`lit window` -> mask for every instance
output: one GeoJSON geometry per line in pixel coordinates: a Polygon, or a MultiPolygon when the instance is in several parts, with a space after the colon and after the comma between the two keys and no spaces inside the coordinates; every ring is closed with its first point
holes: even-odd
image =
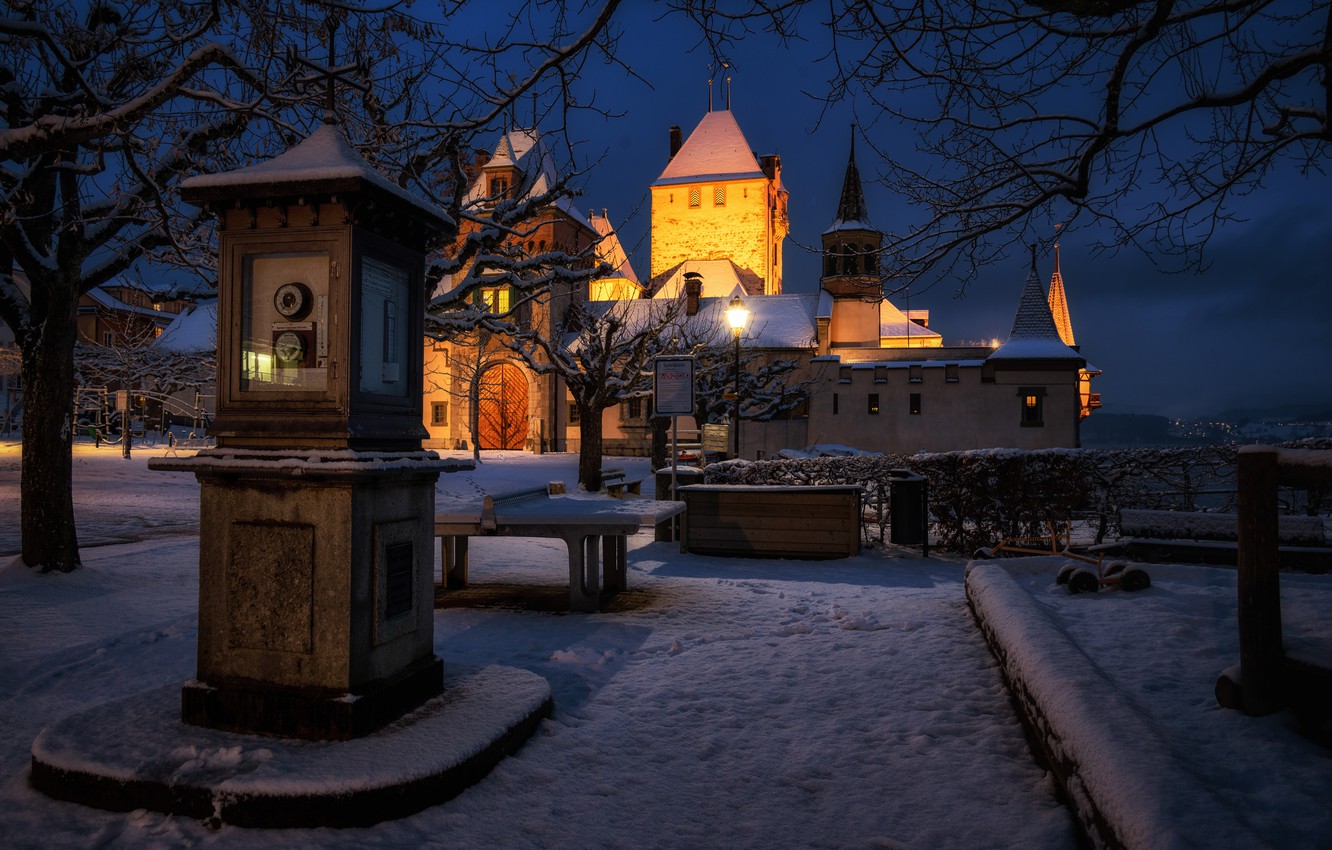
{"type": "Polygon", "coordinates": [[[507,312],[510,308],[509,287],[485,287],[480,290],[480,303],[491,313],[501,314],[507,312]]]}
{"type": "Polygon", "coordinates": [[[689,207],[699,207],[701,204],[701,190],[697,188],[691,188],[689,191],[689,207]]]}
{"type": "Polygon", "coordinates": [[[448,424],[448,406],[447,402],[432,402],[431,407],[431,426],[444,426],[448,424]]]}
{"type": "Polygon", "coordinates": [[[920,415],[922,406],[921,403],[921,393],[912,393],[909,397],[909,415],[920,415]]]}
{"type": "Polygon", "coordinates": [[[154,337],[156,338],[161,336],[163,332],[163,328],[159,327],[154,327],[154,337]]]}
{"type": "Polygon", "coordinates": [[[880,407],[879,394],[877,393],[872,393],[868,395],[868,409],[867,411],[869,415],[878,415],[880,407]]]}
{"type": "Polygon", "coordinates": [[[1020,423],[1022,427],[1043,427],[1043,400],[1045,392],[1044,388],[1030,387],[1019,388],[1019,397],[1021,401],[1021,416],[1020,423]]]}
{"type": "Polygon", "coordinates": [[[724,186],[716,186],[714,189],[714,206],[724,206],[726,201],[726,191],[724,186]]]}

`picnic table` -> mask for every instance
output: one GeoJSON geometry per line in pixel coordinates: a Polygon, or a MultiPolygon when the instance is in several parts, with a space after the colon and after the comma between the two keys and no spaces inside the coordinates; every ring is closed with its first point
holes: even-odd
{"type": "Polygon", "coordinates": [[[685,511],[684,502],[645,500],[585,499],[570,497],[552,497],[544,486],[501,495],[485,496],[481,501],[435,511],[435,535],[440,538],[442,566],[441,584],[445,589],[466,587],[468,580],[468,547],[471,536],[501,536],[559,538],[565,542],[568,553],[570,610],[590,612],[600,610],[602,597],[627,589],[626,559],[627,536],[642,527],[652,527],[685,511]]]}

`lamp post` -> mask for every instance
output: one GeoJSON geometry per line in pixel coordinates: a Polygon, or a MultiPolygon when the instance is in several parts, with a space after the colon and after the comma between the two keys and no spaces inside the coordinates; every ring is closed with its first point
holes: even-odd
{"type": "Polygon", "coordinates": [[[749,316],[749,312],[738,293],[731,301],[726,311],[727,321],[734,335],[735,368],[734,431],[734,455],[739,458],[740,452],[740,441],[739,437],[740,419],[740,340],[749,316]]]}

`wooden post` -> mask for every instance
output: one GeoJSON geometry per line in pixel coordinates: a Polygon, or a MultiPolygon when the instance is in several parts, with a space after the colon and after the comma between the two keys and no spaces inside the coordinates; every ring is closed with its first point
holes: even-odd
{"type": "Polygon", "coordinates": [[[1284,652],[1283,648],[1277,549],[1277,485],[1279,478],[1279,454],[1277,449],[1264,446],[1248,446],[1240,450],[1237,462],[1238,518],[1238,622],[1240,646],[1240,680],[1242,710],[1250,716],[1273,713],[1282,707],[1284,652]]]}

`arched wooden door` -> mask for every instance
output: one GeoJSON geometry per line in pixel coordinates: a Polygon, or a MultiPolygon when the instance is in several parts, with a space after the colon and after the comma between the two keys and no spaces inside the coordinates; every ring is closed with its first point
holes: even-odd
{"type": "Polygon", "coordinates": [[[503,363],[491,367],[482,374],[479,388],[478,409],[480,449],[500,449],[521,450],[524,446],[527,430],[528,391],[527,381],[521,369],[509,363],[503,363]]]}

